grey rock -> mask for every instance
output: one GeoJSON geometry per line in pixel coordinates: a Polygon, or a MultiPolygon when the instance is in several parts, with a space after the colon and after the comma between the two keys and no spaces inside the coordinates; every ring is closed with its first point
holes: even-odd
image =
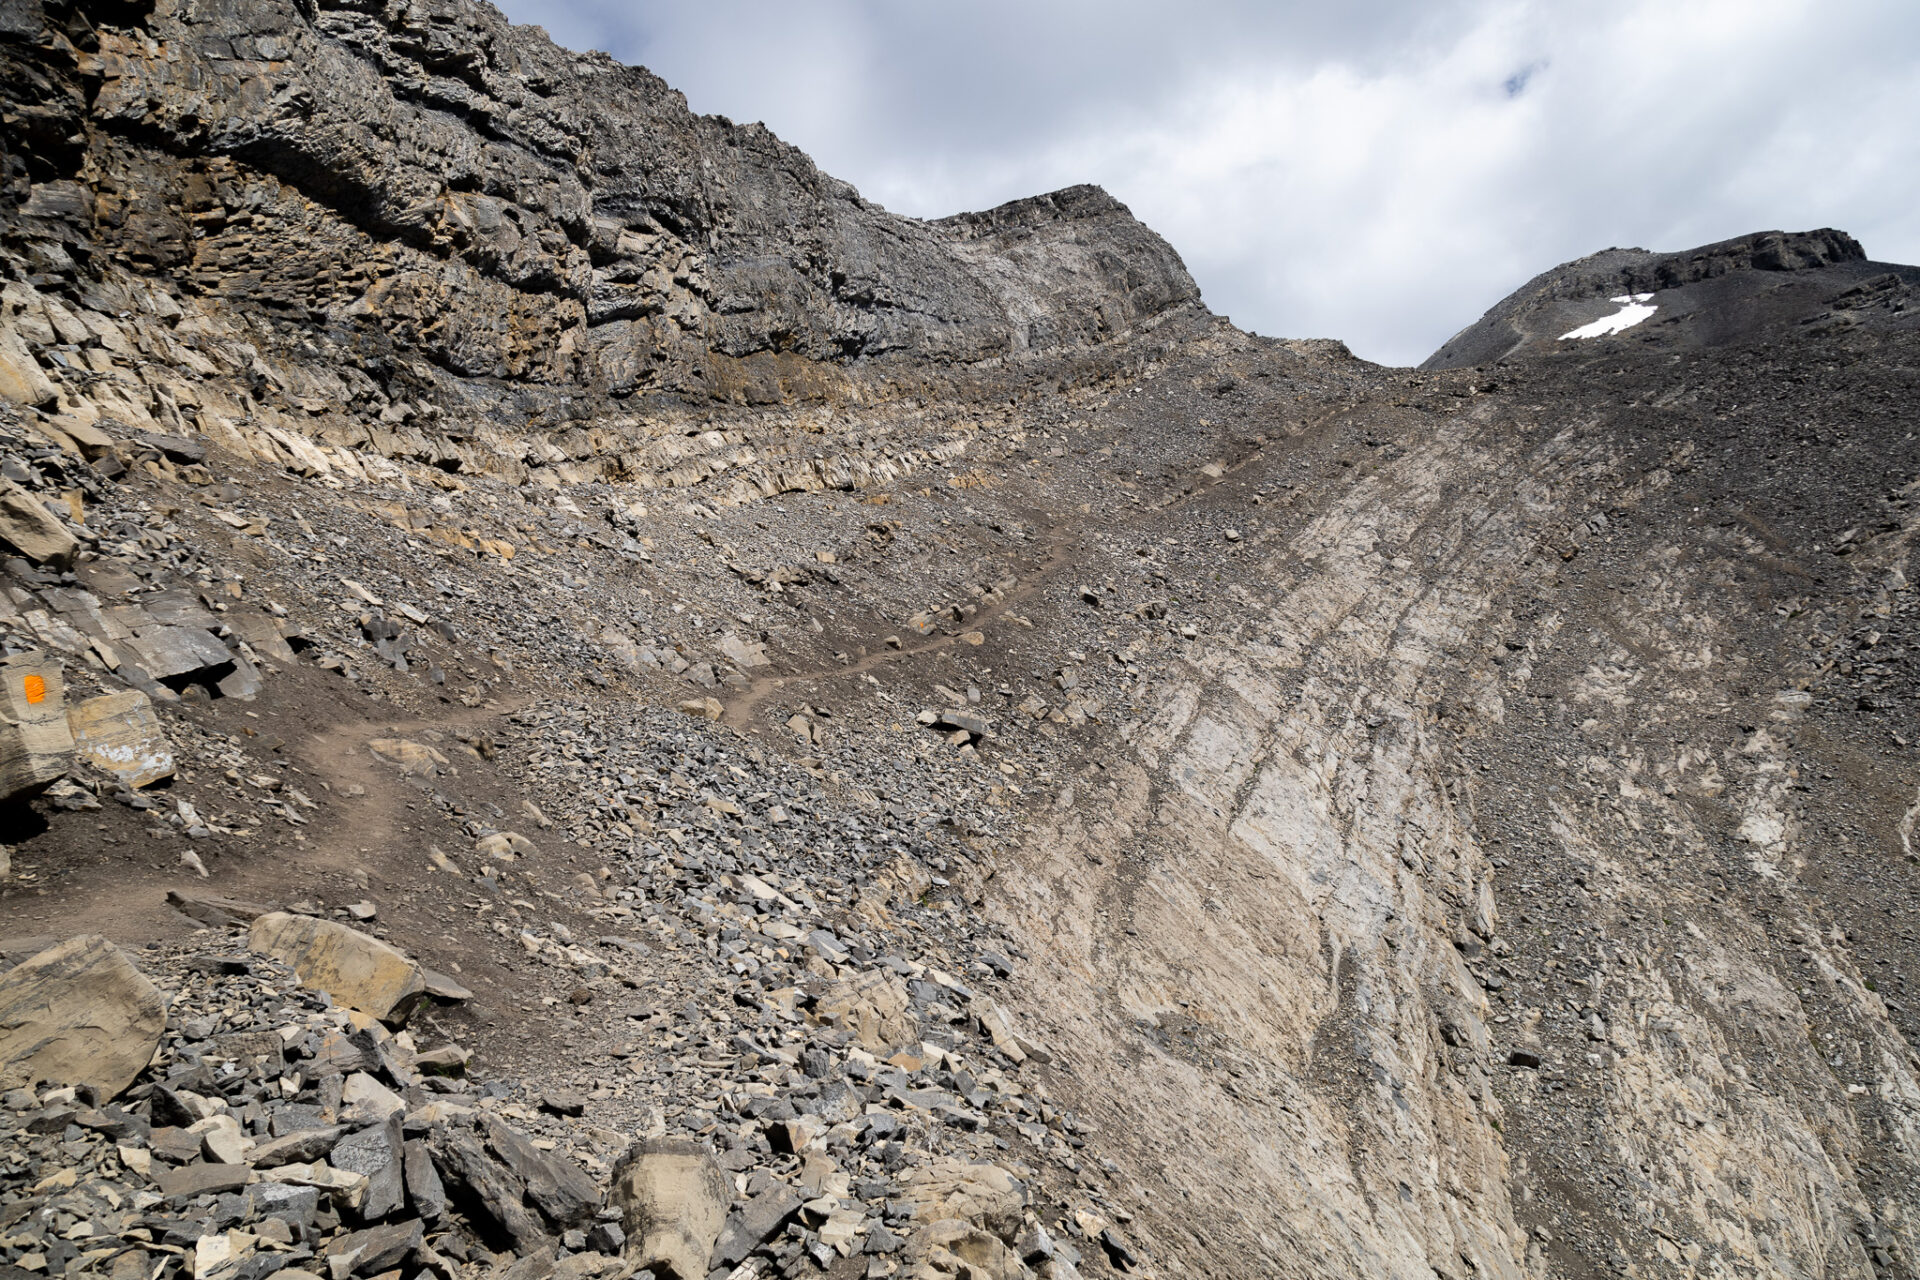
{"type": "Polygon", "coordinates": [[[600,1205],[600,1194],[593,1180],[575,1164],[559,1154],[539,1152],[524,1136],[496,1118],[487,1115],[482,1121],[488,1148],[524,1184],[526,1196],[557,1229],[575,1226],[591,1218],[600,1205]]]}
{"type": "Polygon", "coordinates": [[[736,1266],[764,1242],[776,1234],[799,1209],[804,1199],[786,1184],[777,1184],[760,1193],[729,1215],[713,1251],[712,1264],[716,1266],[736,1266]]]}
{"type": "Polygon", "coordinates": [[[352,1274],[366,1276],[377,1275],[395,1268],[411,1256],[423,1243],[424,1227],[417,1219],[377,1226],[339,1236],[327,1244],[322,1256],[330,1262],[337,1260],[352,1274]]]}
{"type": "Polygon", "coordinates": [[[404,1144],[402,1159],[406,1194],[415,1212],[428,1222],[437,1222],[447,1210],[447,1198],[444,1185],[432,1161],[430,1151],[424,1141],[410,1140],[404,1144]]]}
{"type": "Polygon", "coordinates": [[[544,1247],[549,1236],[538,1215],[524,1205],[525,1183],[491,1154],[471,1130],[449,1129],[435,1134],[429,1143],[435,1166],[457,1198],[464,1201],[470,1213],[479,1215],[510,1238],[522,1252],[544,1247]]]}
{"type": "Polygon", "coordinates": [[[261,1143],[247,1153],[247,1162],[258,1168],[271,1168],[290,1163],[307,1163],[327,1157],[347,1132],[342,1126],[324,1126],[296,1131],[261,1143]]]}
{"type": "Polygon", "coordinates": [[[399,1211],[405,1203],[405,1181],[402,1161],[404,1145],[401,1116],[396,1113],[381,1124],[364,1129],[340,1139],[333,1147],[329,1161],[336,1168],[364,1175],[370,1180],[358,1212],[363,1221],[379,1221],[399,1211]]]}

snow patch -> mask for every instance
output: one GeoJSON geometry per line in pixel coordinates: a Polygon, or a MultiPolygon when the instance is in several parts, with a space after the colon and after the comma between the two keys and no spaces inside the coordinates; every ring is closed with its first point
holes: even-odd
{"type": "Polygon", "coordinates": [[[1644,321],[1658,310],[1657,306],[1649,304],[1653,293],[1615,296],[1609,300],[1621,306],[1621,311],[1561,335],[1561,340],[1593,338],[1617,334],[1644,321]]]}

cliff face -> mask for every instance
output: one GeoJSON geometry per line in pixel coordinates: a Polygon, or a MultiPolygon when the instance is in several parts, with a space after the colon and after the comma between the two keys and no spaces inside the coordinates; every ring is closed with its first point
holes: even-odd
{"type": "Polygon", "coordinates": [[[71,706],[72,745],[33,756],[62,778],[0,804],[0,965],[70,934],[107,932],[168,984],[177,1014],[134,1085],[113,1100],[7,1074],[0,1131],[0,1272],[121,1280],[262,1280],[279,1268],[461,1280],[626,1280],[664,1233],[682,1275],[1028,1280],[1098,1277],[1905,1277],[1920,1258],[1920,655],[1918,270],[1873,262],[1842,232],[1760,233],[1677,254],[1614,249],[1544,272],[1413,372],[1365,365],[1332,341],[1264,341],[1207,315],[1175,253],[1103,191],[1083,186],[929,223],[877,210],[761,128],[701,117],[647,72],[564,51],[482,7],[0,0],[0,650],[71,706]],[[235,921],[269,906],[374,932],[446,975],[406,1040],[236,959],[235,921]],[[667,1225],[593,1206],[678,1187],[667,1225]]]}
{"type": "Polygon", "coordinates": [[[779,398],[775,356],[825,364],[892,356],[956,365],[1113,337],[1172,309],[1197,307],[1198,293],[1174,252],[1105,194],[1085,189],[937,225],[894,216],[868,203],[763,128],[692,115],[681,96],[644,70],[565,51],[481,5],[38,4],[15,5],[5,89],[17,130],[8,152],[10,195],[33,211],[63,216],[102,247],[175,276],[201,294],[305,325],[375,333],[459,375],[699,397],[779,398]]]}

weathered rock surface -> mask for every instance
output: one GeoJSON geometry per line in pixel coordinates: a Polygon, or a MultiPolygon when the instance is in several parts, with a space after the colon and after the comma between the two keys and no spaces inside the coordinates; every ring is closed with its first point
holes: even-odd
{"type": "Polygon", "coordinates": [[[0,976],[0,1089],[40,1084],[85,1085],[103,1100],[120,1094],[153,1057],[165,1024],[167,1008],[159,992],[110,941],[96,934],[73,938],[29,958],[0,976]]]}
{"type": "Polygon", "coordinates": [[[380,1019],[401,1021],[427,986],[422,967],[400,950],[358,931],[336,923],[276,911],[255,920],[248,935],[248,948],[289,965],[305,985],[325,992],[343,1004],[380,1019]]]}
{"type": "Polygon", "coordinates": [[[101,695],[76,704],[68,710],[67,717],[76,752],[84,761],[120,779],[127,787],[140,788],[173,776],[174,757],[147,695],[135,689],[119,693],[101,695]]]}
{"type": "MultiPolygon", "coordinates": [[[[645,1140],[629,1148],[614,1171],[612,1201],[620,1208],[629,1257],[640,1266],[650,1268],[668,1280],[695,1280],[708,1274],[710,1257],[726,1223],[732,1192],[726,1176],[704,1148],[681,1140],[645,1140]]],[[[742,1252],[739,1240],[728,1252],[742,1252]]]]}

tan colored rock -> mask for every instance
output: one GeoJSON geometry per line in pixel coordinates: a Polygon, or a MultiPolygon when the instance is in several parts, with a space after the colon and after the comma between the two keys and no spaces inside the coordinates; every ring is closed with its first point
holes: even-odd
{"type": "Polygon", "coordinates": [[[174,757],[148,696],[134,689],[87,699],[66,712],[78,758],[116,777],[129,788],[141,788],[174,775],[174,757]]]}
{"type": "Polygon", "coordinates": [[[43,651],[33,650],[0,660],[0,798],[9,798],[38,789],[63,776],[72,765],[74,746],[65,711],[63,674],[59,662],[43,651]]]}
{"type": "Polygon", "coordinates": [[[683,713],[715,721],[719,721],[724,713],[724,706],[719,700],[712,697],[684,700],[677,707],[683,713]]]}
{"type": "Polygon", "coordinates": [[[903,1197],[916,1206],[916,1219],[931,1222],[943,1219],[958,1219],[981,1225],[1002,1239],[1011,1240],[1019,1229],[1027,1198],[1008,1171],[992,1164],[969,1164],[952,1157],[939,1157],[913,1174],[903,1191],[903,1197]]]}
{"type": "Polygon", "coordinates": [[[10,481],[0,481],[0,539],[31,561],[61,569],[71,568],[79,543],[60,521],[53,516],[36,496],[10,481]]]}
{"type": "Polygon", "coordinates": [[[969,1222],[955,1219],[932,1221],[915,1233],[908,1243],[903,1274],[908,1280],[1026,1280],[1034,1274],[1001,1239],[969,1222]]]}
{"type": "Polygon", "coordinates": [[[989,998],[977,995],[969,1004],[969,1012],[974,1015],[982,1032],[989,1036],[996,1048],[1017,1063],[1025,1062],[1027,1055],[1021,1043],[1022,1038],[1010,1015],[989,998]]]}
{"type": "Polygon", "coordinates": [[[762,642],[744,639],[733,632],[727,632],[718,643],[718,648],[725,657],[744,670],[767,666],[770,662],[762,642]]]}
{"type": "Polygon", "coordinates": [[[100,935],[84,935],[62,942],[31,957],[0,978],[0,1088],[26,1087],[45,1080],[60,1086],[87,1084],[104,1096],[116,1095],[128,1087],[152,1058],[165,1026],[166,1006],[162,996],[115,945],[100,935]]]}
{"type": "Polygon", "coordinates": [[[408,739],[372,739],[368,744],[369,750],[378,758],[400,767],[404,774],[433,774],[437,768],[449,765],[448,757],[429,746],[408,739]]]}
{"type": "Polygon", "coordinates": [[[58,400],[58,389],[36,362],[22,338],[10,325],[0,325],[0,396],[20,404],[33,405],[49,405],[58,400]]]}
{"type": "Polygon", "coordinates": [[[683,1140],[649,1139],[633,1144],[614,1167],[610,1201],[622,1210],[622,1225],[628,1236],[627,1259],[636,1266],[650,1268],[664,1280],[703,1280],[732,1201],[732,1183],[704,1148],[683,1140]]]}
{"type": "Polygon", "coordinates": [[[476,841],[475,850],[484,856],[504,860],[511,860],[518,857],[538,854],[538,848],[524,836],[510,831],[490,833],[476,841]]]}
{"type": "Polygon", "coordinates": [[[257,918],[249,933],[249,949],[291,965],[303,986],[327,992],[334,1000],[386,1022],[402,1022],[427,986],[423,967],[398,949],[358,931],[336,923],[276,911],[257,918]]]}
{"type": "Polygon", "coordinates": [[[391,1115],[405,1110],[405,1100],[365,1072],[354,1072],[346,1078],[342,1091],[340,1117],[343,1123],[354,1126],[364,1126],[383,1122],[391,1115]]]}
{"type": "Polygon", "coordinates": [[[199,1136],[205,1158],[215,1163],[231,1165],[245,1163],[248,1155],[255,1145],[236,1118],[230,1115],[220,1114],[201,1120],[190,1126],[188,1132],[199,1136]]]}
{"type": "Polygon", "coordinates": [[[913,1038],[913,1028],[906,1016],[910,1001],[904,982],[895,975],[874,971],[835,985],[820,998],[815,1008],[824,1017],[833,1017],[852,1030],[860,1047],[872,1051],[879,1051],[913,1038]]]}

